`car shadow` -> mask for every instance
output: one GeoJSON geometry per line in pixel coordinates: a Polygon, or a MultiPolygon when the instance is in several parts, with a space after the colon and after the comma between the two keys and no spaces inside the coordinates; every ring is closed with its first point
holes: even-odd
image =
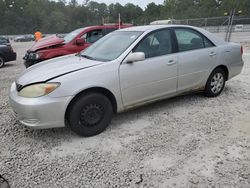
{"type": "Polygon", "coordinates": [[[119,122],[122,123],[126,122],[128,119],[132,121],[134,121],[138,119],[138,117],[143,116],[148,114],[152,114],[162,111],[163,114],[168,107],[172,107],[174,106],[179,104],[177,103],[183,103],[184,101],[188,101],[194,99],[200,100],[207,99],[201,92],[197,92],[195,93],[187,93],[177,96],[166,99],[161,100],[138,107],[134,109],[131,109],[115,116],[114,119],[117,120],[119,119],[119,122]]]}
{"type": "Polygon", "coordinates": [[[17,65],[14,63],[16,61],[11,61],[13,62],[9,62],[4,65],[5,66],[1,68],[4,69],[15,66],[17,65]]]}

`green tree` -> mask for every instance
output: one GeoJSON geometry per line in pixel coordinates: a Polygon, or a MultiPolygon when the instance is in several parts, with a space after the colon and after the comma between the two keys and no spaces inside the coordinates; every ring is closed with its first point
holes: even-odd
{"type": "MultiPolygon", "coordinates": [[[[0,0],[0,34],[24,34],[33,33],[36,28],[40,28],[43,33],[51,33],[68,32],[80,27],[91,25],[100,24],[104,18],[105,22],[109,22],[118,23],[118,14],[121,14],[121,18],[123,22],[133,23],[137,25],[146,24],[158,19],[186,19],[208,17],[223,16],[225,12],[229,12],[234,9],[241,12],[240,16],[250,16],[250,0],[165,0],[162,5],[157,5],[153,2],[148,5],[144,11],[139,6],[129,3],[123,6],[118,3],[108,5],[88,0],[84,0],[79,5],[77,0],[60,0],[56,1],[48,0],[0,0]]],[[[249,21],[245,21],[244,23],[249,23],[249,21]]]]}

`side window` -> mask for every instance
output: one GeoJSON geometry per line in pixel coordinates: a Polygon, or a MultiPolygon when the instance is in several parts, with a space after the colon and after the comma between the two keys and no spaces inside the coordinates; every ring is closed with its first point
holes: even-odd
{"type": "Polygon", "coordinates": [[[114,28],[107,28],[105,29],[104,30],[104,35],[106,35],[118,29],[114,28]]]}
{"type": "Polygon", "coordinates": [[[84,34],[81,38],[84,38],[87,43],[93,43],[97,41],[98,40],[103,37],[103,34],[102,29],[97,29],[99,30],[94,30],[84,34]]]}
{"type": "Polygon", "coordinates": [[[145,53],[145,57],[148,58],[165,55],[170,54],[172,51],[171,38],[171,34],[169,30],[160,30],[162,31],[157,31],[149,35],[141,41],[137,47],[132,51],[135,52],[143,52],[145,53]]]}
{"type": "Polygon", "coordinates": [[[204,38],[204,43],[206,48],[213,47],[214,47],[214,44],[206,38],[204,38]]]}
{"type": "Polygon", "coordinates": [[[205,48],[205,46],[203,40],[203,36],[202,36],[198,33],[192,30],[188,29],[175,29],[175,31],[177,39],[179,51],[180,52],[192,50],[198,49],[205,48]]]}

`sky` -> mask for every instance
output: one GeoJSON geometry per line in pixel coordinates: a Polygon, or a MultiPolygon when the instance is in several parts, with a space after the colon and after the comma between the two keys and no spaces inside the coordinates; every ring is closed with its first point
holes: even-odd
{"type": "MultiPolygon", "coordinates": [[[[117,2],[123,5],[125,5],[127,3],[131,3],[137,5],[138,5],[142,8],[144,9],[147,5],[148,4],[154,2],[156,4],[163,4],[164,0],[92,0],[100,3],[112,4],[110,3],[117,3],[117,2]]],[[[82,3],[86,1],[84,0],[78,0],[78,3],[82,4],[82,3]]]]}

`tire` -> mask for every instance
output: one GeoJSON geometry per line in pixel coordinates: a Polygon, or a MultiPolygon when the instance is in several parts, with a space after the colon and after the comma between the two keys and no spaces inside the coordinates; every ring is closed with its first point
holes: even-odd
{"type": "Polygon", "coordinates": [[[67,115],[67,119],[70,127],[74,132],[81,136],[88,137],[93,136],[99,134],[105,130],[108,126],[110,123],[113,116],[113,110],[112,105],[109,99],[105,96],[101,94],[97,93],[88,93],[84,95],[83,95],[75,100],[72,104],[70,104],[69,110],[67,115]]]}
{"type": "Polygon", "coordinates": [[[226,81],[226,75],[224,70],[220,68],[217,68],[211,73],[207,81],[205,89],[205,92],[204,92],[207,97],[216,97],[220,95],[224,88],[226,81]]]}
{"type": "Polygon", "coordinates": [[[5,64],[5,63],[4,59],[0,56],[0,68],[2,68],[5,64]]]}

